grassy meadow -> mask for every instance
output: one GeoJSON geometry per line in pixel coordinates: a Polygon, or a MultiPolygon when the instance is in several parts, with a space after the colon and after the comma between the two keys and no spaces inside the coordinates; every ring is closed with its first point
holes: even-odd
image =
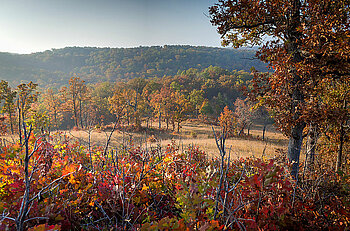
{"type": "MultiPolygon", "coordinates": [[[[115,147],[123,144],[130,143],[131,139],[135,146],[150,147],[161,145],[161,147],[165,147],[172,142],[174,142],[179,146],[180,150],[185,149],[189,146],[197,146],[204,151],[210,156],[216,156],[218,153],[212,129],[210,125],[195,121],[189,121],[182,124],[182,128],[179,133],[168,130],[151,127],[140,132],[124,131],[121,129],[116,130],[111,137],[110,147],[115,147]]],[[[268,158],[275,156],[280,149],[286,150],[288,139],[284,136],[271,125],[267,127],[264,141],[261,139],[262,135],[262,125],[252,125],[250,132],[250,136],[234,137],[227,139],[226,144],[227,149],[233,158],[249,157],[250,156],[260,157],[264,155],[268,158]]],[[[90,141],[92,145],[105,145],[107,139],[111,131],[92,130],[90,133],[90,141]]],[[[66,130],[61,132],[66,135],[83,143],[84,144],[88,144],[89,138],[89,132],[82,130],[66,130]]],[[[214,127],[214,131],[219,131],[219,127],[214,127]]],[[[247,130],[245,130],[245,134],[247,134],[247,130]]]]}

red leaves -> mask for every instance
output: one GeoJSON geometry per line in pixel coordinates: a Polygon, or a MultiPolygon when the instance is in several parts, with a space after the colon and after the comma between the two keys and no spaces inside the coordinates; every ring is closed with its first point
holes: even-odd
{"type": "Polygon", "coordinates": [[[32,228],[29,228],[28,231],[54,231],[61,230],[61,226],[59,225],[54,225],[40,224],[42,225],[38,225],[32,228]]]}
{"type": "MultiPolygon", "coordinates": [[[[186,153],[179,154],[175,145],[169,145],[165,153],[155,152],[151,155],[140,149],[130,149],[130,152],[118,153],[118,165],[106,157],[100,156],[103,165],[96,159],[93,163],[94,172],[89,169],[90,165],[86,158],[86,151],[75,144],[66,143],[57,145],[54,150],[50,144],[42,145],[38,156],[47,154],[55,160],[46,175],[34,174],[34,181],[31,188],[31,193],[36,193],[49,181],[63,175],[70,175],[61,179],[59,186],[40,195],[40,199],[34,201],[29,217],[44,216],[49,218],[46,224],[28,223],[28,227],[37,230],[64,229],[92,228],[86,222],[86,218],[102,227],[108,228],[113,224],[129,229],[135,228],[161,230],[205,230],[238,229],[238,224],[232,220],[232,225],[225,226],[228,217],[236,217],[248,229],[276,230],[280,229],[297,228],[347,227],[346,218],[349,214],[349,210],[338,197],[329,200],[322,209],[325,215],[320,213],[314,200],[295,200],[293,205],[293,193],[295,182],[291,180],[283,163],[276,160],[264,161],[257,159],[235,160],[231,164],[227,174],[227,179],[230,185],[237,185],[228,194],[224,188],[220,189],[220,196],[228,201],[225,211],[234,211],[230,216],[224,214],[222,204],[219,205],[220,212],[216,220],[212,220],[215,198],[219,176],[217,161],[207,160],[205,154],[196,148],[189,148],[186,153]],[[324,220],[326,216],[335,223],[327,226],[318,222],[324,220]],[[304,221],[313,221],[310,225],[304,221]],[[63,153],[69,153],[69,158],[63,158],[68,155],[63,153]],[[243,171],[242,180],[238,181],[243,171]],[[294,224],[300,224],[296,228],[294,224]]],[[[0,177],[6,177],[6,185],[0,185],[0,212],[18,210],[24,186],[21,174],[9,174],[2,171],[0,177]]],[[[1,163],[2,169],[18,169],[19,162],[14,161],[17,155],[13,155],[11,161],[1,163]]],[[[3,150],[19,152],[20,149],[8,148],[3,150]]],[[[296,188],[297,194],[302,192],[300,188],[296,188]]],[[[101,155],[97,150],[92,154],[101,155]]],[[[12,226],[12,222],[4,221],[12,226]]]]}

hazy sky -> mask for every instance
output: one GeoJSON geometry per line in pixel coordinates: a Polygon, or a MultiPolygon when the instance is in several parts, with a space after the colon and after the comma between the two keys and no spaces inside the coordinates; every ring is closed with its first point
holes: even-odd
{"type": "Polygon", "coordinates": [[[216,32],[216,28],[210,25],[208,16],[208,7],[214,4],[217,0],[0,0],[0,52],[28,53],[69,46],[125,47],[130,47],[173,44],[216,46],[220,46],[220,37],[216,32]]]}

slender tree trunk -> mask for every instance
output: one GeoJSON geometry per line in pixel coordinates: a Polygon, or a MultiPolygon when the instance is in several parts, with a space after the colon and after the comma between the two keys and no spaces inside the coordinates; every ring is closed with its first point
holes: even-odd
{"type": "Polygon", "coordinates": [[[264,142],[265,138],[265,134],[267,125],[268,124],[264,123],[262,135],[262,139],[264,142]]]}
{"type": "Polygon", "coordinates": [[[130,118],[128,110],[127,112],[127,124],[129,127],[130,123],[130,118]]]}
{"type": "Polygon", "coordinates": [[[314,164],[316,147],[318,134],[318,126],[315,124],[311,124],[309,129],[309,134],[307,142],[306,151],[306,164],[305,168],[310,171],[314,170],[313,169],[314,164]]]}
{"type": "Polygon", "coordinates": [[[79,99],[79,110],[80,108],[79,113],[79,117],[81,129],[85,128],[84,127],[83,125],[82,112],[83,110],[82,105],[82,101],[83,100],[79,99]]]}
{"type": "Polygon", "coordinates": [[[24,136],[25,148],[24,169],[25,177],[24,175],[25,185],[25,189],[21,204],[20,210],[18,215],[15,221],[17,230],[20,231],[24,230],[24,222],[28,212],[29,206],[29,199],[30,187],[29,166],[29,149],[28,140],[30,136],[30,130],[28,135],[27,133],[26,135],[26,128],[24,123],[23,122],[24,136]]]}
{"type": "Polygon", "coordinates": [[[75,126],[78,127],[78,121],[77,108],[74,96],[73,99],[73,108],[74,118],[75,126]]]}
{"type": "Polygon", "coordinates": [[[20,142],[21,145],[22,143],[22,137],[21,122],[21,113],[22,115],[21,110],[19,105],[19,101],[17,102],[18,114],[18,127],[20,142]]]}
{"type": "Polygon", "coordinates": [[[250,133],[250,128],[252,124],[253,123],[249,123],[249,124],[247,128],[247,134],[249,137],[250,133]]]}
{"type": "Polygon", "coordinates": [[[238,136],[242,136],[240,135],[244,134],[244,130],[246,126],[245,122],[239,132],[238,136]]]}
{"type": "Polygon", "coordinates": [[[159,122],[158,120],[159,126],[158,124],[160,130],[161,128],[161,120],[162,114],[160,110],[159,115],[159,122]]]}
{"type": "Polygon", "coordinates": [[[9,116],[10,123],[11,133],[13,136],[14,132],[12,117],[13,117],[12,112],[10,107],[8,108],[9,116]]]}
{"type": "MultiPolygon", "coordinates": [[[[342,166],[342,160],[343,148],[345,132],[344,126],[346,121],[343,120],[340,125],[340,138],[338,150],[337,160],[336,167],[336,171],[337,171],[341,170],[342,166]]],[[[343,109],[346,109],[347,107],[347,102],[348,101],[344,100],[343,105],[343,109]]]]}
{"type": "Polygon", "coordinates": [[[57,115],[57,111],[58,110],[54,109],[54,126],[58,129],[57,115]]]}
{"type": "Polygon", "coordinates": [[[337,171],[341,170],[342,166],[342,160],[343,148],[345,132],[344,127],[344,123],[342,122],[340,126],[340,138],[339,142],[337,158],[336,167],[336,171],[337,171]]]}

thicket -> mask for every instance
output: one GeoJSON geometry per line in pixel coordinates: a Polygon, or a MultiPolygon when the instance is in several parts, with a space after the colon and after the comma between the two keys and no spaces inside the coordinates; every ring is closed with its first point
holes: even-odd
{"type": "Polygon", "coordinates": [[[23,144],[1,144],[0,152],[0,230],[7,230],[110,230],[238,230],[255,230],[259,229],[270,230],[292,229],[297,230],[344,230],[350,226],[349,168],[337,173],[325,165],[321,165],[313,171],[304,170],[300,171],[298,180],[292,179],[284,155],[268,160],[264,158],[231,159],[229,150],[224,147],[225,137],[217,138],[219,157],[209,157],[197,147],[190,147],[182,153],[174,144],[169,144],[164,150],[157,146],[145,148],[136,147],[128,141],[107,151],[104,147],[92,146],[84,146],[58,133],[51,136],[47,134],[33,135],[31,127],[23,126],[23,144]]]}

